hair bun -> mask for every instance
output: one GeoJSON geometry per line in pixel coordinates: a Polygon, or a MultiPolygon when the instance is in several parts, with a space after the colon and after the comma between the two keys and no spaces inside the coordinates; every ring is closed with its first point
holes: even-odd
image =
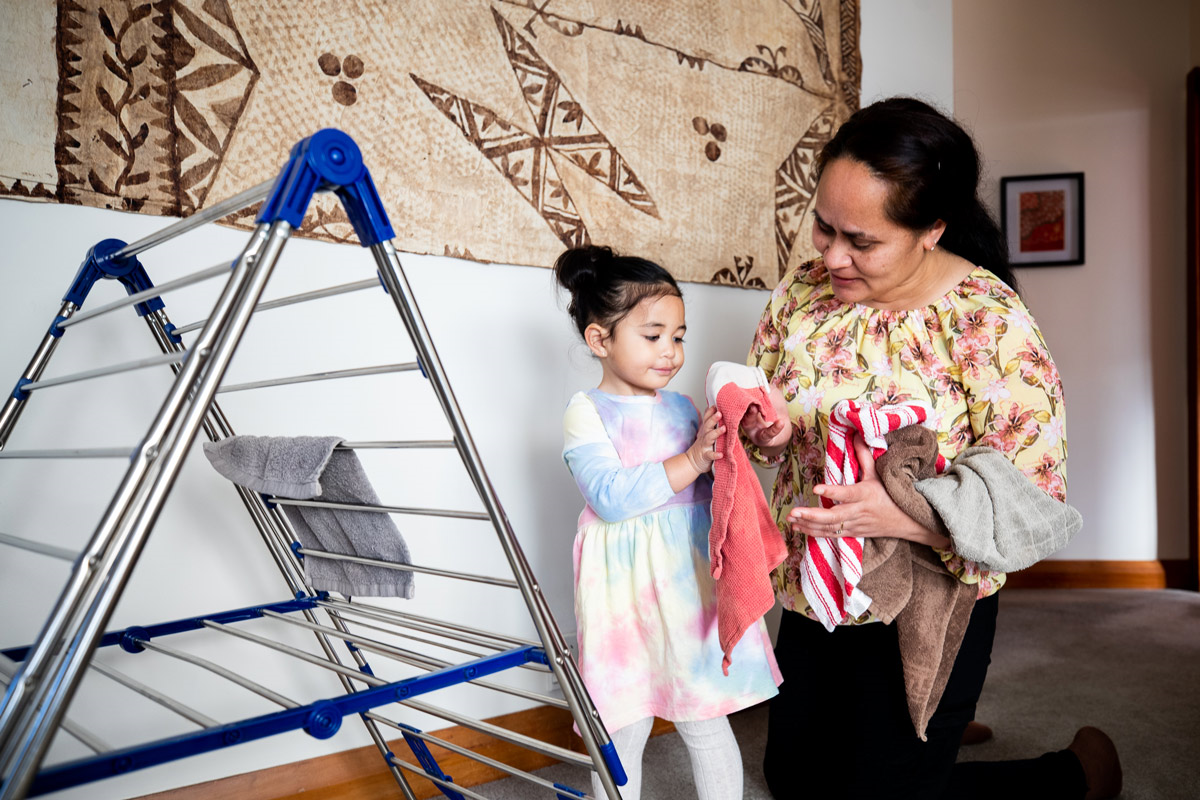
{"type": "Polygon", "coordinates": [[[567,249],[555,261],[553,269],[557,282],[572,295],[567,309],[582,337],[589,324],[595,323],[610,328],[622,319],[642,300],[650,296],[669,295],[682,297],[674,278],[660,265],[639,257],[615,254],[609,247],[592,245],[567,249]]]}
{"type": "Polygon", "coordinates": [[[554,270],[558,282],[574,295],[582,287],[594,284],[597,276],[610,270],[614,259],[614,252],[609,247],[588,245],[567,250],[555,261],[554,270]]]}
{"type": "Polygon", "coordinates": [[[608,246],[601,246],[591,245],[584,248],[590,262],[593,266],[602,266],[610,263],[614,257],[613,251],[608,246]]]}

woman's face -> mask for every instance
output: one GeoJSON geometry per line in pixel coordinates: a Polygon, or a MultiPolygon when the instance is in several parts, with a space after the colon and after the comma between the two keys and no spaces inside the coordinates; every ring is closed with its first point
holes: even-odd
{"type": "Polygon", "coordinates": [[[914,231],[889,219],[885,210],[890,185],[872,175],[866,164],[846,158],[837,158],[825,166],[815,195],[812,239],[815,247],[824,257],[835,296],[844,303],[859,303],[878,308],[902,310],[922,306],[927,295],[939,285],[939,277],[929,251],[945,228],[941,221],[928,231],[914,231]]]}

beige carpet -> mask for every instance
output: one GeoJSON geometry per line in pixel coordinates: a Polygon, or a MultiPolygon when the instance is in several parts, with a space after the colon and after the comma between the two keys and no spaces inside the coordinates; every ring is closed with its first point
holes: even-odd
{"type": "MultiPolygon", "coordinates": [[[[1026,758],[1067,746],[1076,728],[1090,723],[1110,733],[1121,755],[1125,774],[1124,800],[1193,800],[1200,797],[1200,594],[1176,591],[1096,590],[1003,590],[995,651],[977,717],[994,728],[996,736],[991,742],[961,750],[960,759],[996,760],[1026,758]]],[[[677,734],[653,738],[646,749],[644,800],[680,800],[695,796],[686,751],[677,734]]],[[[766,712],[761,706],[733,716],[733,726],[744,756],[746,800],[771,800],[760,771],[765,736],[766,712]]],[[[498,800],[524,800],[542,795],[525,783],[512,778],[475,788],[484,796],[498,800]]],[[[583,770],[554,766],[538,774],[589,791],[583,770]]]]}

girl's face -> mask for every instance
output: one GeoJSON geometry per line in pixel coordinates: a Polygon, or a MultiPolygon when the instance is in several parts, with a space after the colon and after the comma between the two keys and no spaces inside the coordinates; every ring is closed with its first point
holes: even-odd
{"type": "Polygon", "coordinates": [[[885,212],[889,185],[873,175],[865,164],[846,158],[836,158],[823,171],[814,201],[813,245],[824,257],[835,296],[844,303],[859,303],[882,309],[902,310],[916,307],[941,282],[941,272],[930,250],[946,227],[940,221],[928,231],[914,231],[891,220],[885,212]]]}
{"type": "Polygon", "coordinates": [[[608,393],[622,395],[651,395],[668,384],[684,364],[683,336],[687,329],[682,298],[672,295],[645,298],[610,331],[594,323],[585,330],[585,339],[590,349],[602,360],[603,378],[598,388],[608,393]]]}

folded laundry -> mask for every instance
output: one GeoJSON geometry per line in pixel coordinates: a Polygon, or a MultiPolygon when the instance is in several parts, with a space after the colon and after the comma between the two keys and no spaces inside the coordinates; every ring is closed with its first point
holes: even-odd
{"type": "Polygon", "coordinates": [[[948,530],[958,554],[986,569],[1006,572],[1024,569],[1062,549],[1082,527],[1082,517],[1075,508],[1048,495],[1002,453],[990,447],[975,446],[961,452],[944,475],[936,479],[918,481],[914,487],[928,502],[948,530]]]}
{"type": "MultiPolygon", "coordinates": [[[[876,457],[876,471],[893,501],[909,516],[928,529],[950,537],[955,552],[987,569],[1005,571],[1025,568],[1062,548],[1083,524],[1079,511],[1043,492],[1000,451],[986,447],[971,447],[959,454],[949,466],[940,470],[937,434],[915,424],[886,433],[887,450],[876,457]]],[[[977,594],[977,585],[964,583],[944,568],[941,558],[932,548],[901,539],[879,537],[866,540],[860,587],[872,598],[871,613],[896,626],[910,714],[916,733],[924,740],[926,726],[941,698],[963,638],[977,594]]]]}
{"type": "MultiPolygon", "coordinates": [[[[869,608],[873,598],[859,586],[863,573],[863,537],[837,536],[833,537],[808,537],[801,567],[801,585],[816,618],[831,632],[836,626],[864,614],[869,608]]],[[[860,467],[852,442],[855,435],[860,435],[876,458],[887,450],[886,434],[910,425],[925,424],[931,412],[930,404],[919,401],[885,405],[846,399],[838,402],[830,413],[825,462],[825,483],[833,485],[852,485],[860,479],[860,467]]],[[[834,504],[826,497],[821,497],[821,505],[827,508],[834,504]]],[[[939,457],[936,468],[944,468],[944,460],[939,457]]]]}
{"type": "MultiPolygon", "coordinates": [[[[865,538],[862,576],[859,586],[872,599],[870,612],[887,624],[895,624],[909,712],[916,733],[924,742],[929,721],[941,700],[975,603],[977,586],[963,582],[945,568],[941,558],[930,546],[892,537],[865,538]]],[[[909,425],[886,433],[887,450],[877,456],[875,464],[878,476],[893,500],[909,516],[931,530],[944,533],[940,519],[914,487],[915,480],[934,479],[943,460],[939,454],[936,432],[920,425],[909,425]]]]}
{"type": "MultiPolygon", "coordinates": [[[[381,504],[354,451],[334,449],[343,440],[338,437],[281,437],[235,436],[203,445],[205,455],[220,474],[239,485],[258,492],[293,499],[319,498],[328,502],[376,505],[381,504]]],[[[385,513],[303,506],[284,506],[284,512],[305,550],[375,559],[400,564],[411,564],[408,547],[393,520],[385,513]]],[[[411,598],[413,594],[412,572],[311,556],[304,559],[306,576],[314,589],[338,592],[347,596],[388,596],[411,598]]]]}

